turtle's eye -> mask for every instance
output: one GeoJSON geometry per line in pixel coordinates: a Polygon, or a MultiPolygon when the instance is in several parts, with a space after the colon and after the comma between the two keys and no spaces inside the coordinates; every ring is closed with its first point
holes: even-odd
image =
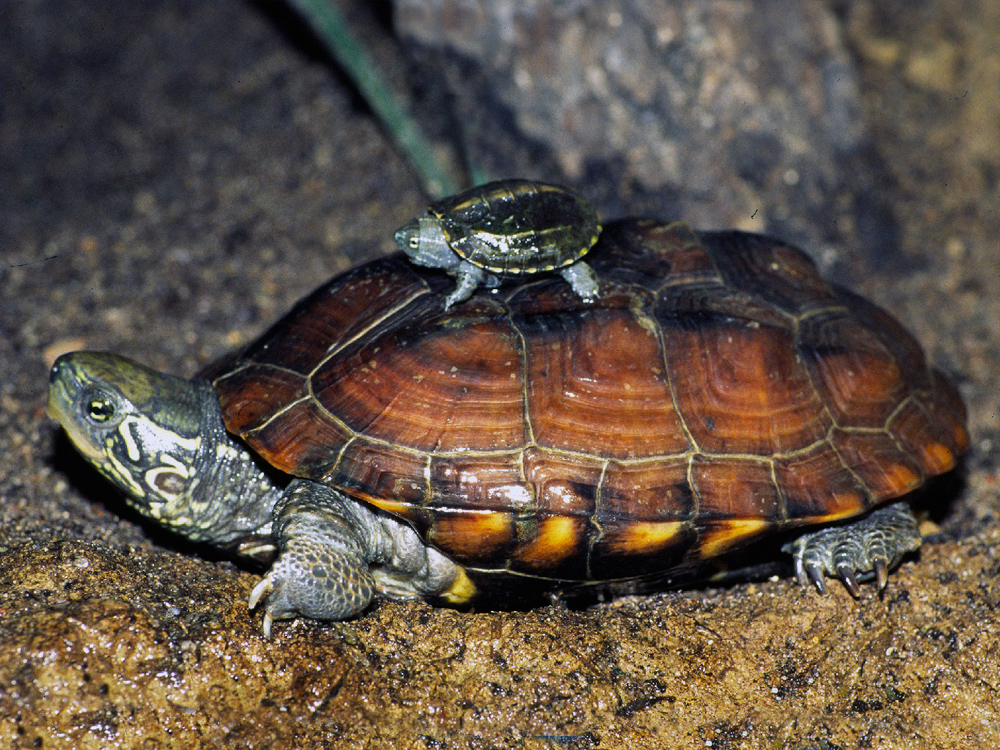
{"type": "Polygon", "coordinates": [[[113,419],[116,413],[116,409],[115,404],[105,396],[95,395],[89,397],[86,401],[84,407],[84,412],[87,418],[92,422],[96,424],[104,424],[113,419]]]}
{"type": "Polygon", "coordinates": [[[418,250],[420,246],[420,238],[419,234],[415,234],[410,237],[408,242],[409,246],[412,250],[418,250]]]}

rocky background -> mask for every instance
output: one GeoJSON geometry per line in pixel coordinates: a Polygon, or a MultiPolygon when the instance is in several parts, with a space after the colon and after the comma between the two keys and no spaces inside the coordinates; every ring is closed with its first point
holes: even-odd
{"type": "Polygon", "coordinates": [[[108,349],[186,375],[259,332],[322,279],[394,249],[390,232],[427,203],[418,181],[322,46],[284,4],[168,0],[121,3],[13,0],[0,15],[0,748],[427,747],[991,748],[1000,745],[998,588],[1000,427],[1000,61],[998,0],[579,2],[449,2],[342,3],[354,28],[439,149],[457,151],[471,171],[495,177],[523,175],[575,184],[609,216],[642,213],[682,218],[701,228],[728,226],[765,231],[804,245],[828,273],[891,310],[920,337],[932,359],[955,378],[968,404],[973,447],[960,473],[934,488],[929,543],[894,575],[883,599],[868,590],[856,601],[837,585],[824,598],[785,579],[622,599],[577,611],[556,605],[527,612],[457,612],[420,603],[382,605],[351,623],[282,623],[269,641],[245,603],[257,576],[140,522],[82,462],[45,414],[47,370],[59,352],[80,348],[108,349]]]}

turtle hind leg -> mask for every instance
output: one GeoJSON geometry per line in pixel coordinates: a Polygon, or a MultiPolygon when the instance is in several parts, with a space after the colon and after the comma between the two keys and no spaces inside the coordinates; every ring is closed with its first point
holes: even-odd
{"type": "Polygon", "coordinates": [[[839,578],[854,597],[860,594],[859,582],[876,579],[879,591],[885,588],[889,571],[899,564],[904,555],[919,548],[921,540],[916,521],[908,502],[897,502],[877,509],[860,519],[844,525],[826,528],[804,534],[794,541],[784,546],[782,550],[793,555],[797,579],[802,584],[812,582],[820,593],[825,593],[824,575],[839,578]]]}
{"type": "Polygon", "coordinates": [[[592,300],[598,296],[599,288],[596,276],[592,268],[585,262],[580,260],[560,270],[560,275],[568,282],[575,293],[582,299],[586,301],[592,300]]]}
{"type": "Polygon", "coordinates": [[[248,604],[250,610],[266,599],[263,627],[264,635],[270,637],[273,620],[301,616],[327,620],[342,620],[360,612],[368,606],[375,593],[374,581],[366,569],[349,556],[331,554],[320,539],[312,544],[299,538],[282,554],[268,573],[253,589],[248,604]]]}

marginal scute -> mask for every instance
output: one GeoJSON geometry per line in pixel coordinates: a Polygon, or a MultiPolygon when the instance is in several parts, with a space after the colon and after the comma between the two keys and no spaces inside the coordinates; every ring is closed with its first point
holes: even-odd
{"type": "Polygon", "coordinates": [[[598,544],[611,554],[618,556],[646,556],[659,552],[678,543],[686,524],[680,521],[634,521],[614,528],[604,529],[598,544]]]}
{"type": "Polygon", "coordinates": [[[956,454],[947,446],[938,442],[929,442],[923,446],[920,452],[920,457],[924,465],[931,474],[941,473],[953,467],[957,462],[956,454]]]}
{"type": "Polygon", "coordinates": [[[533,537],[529,540],[525,540],[518,548],[511,563],[511,569],[520,572],[533,572],[544,571],[553,577],[579,580],[587,577],[585,567],[588,529],[588,520],[584,518],[552,515],[543,517],[538,520],[533,537]]]}
{"type": "Polygon", "coordinates": [[[367,498],[385,498],[395,502],[403,502],[412,506],[424,504],[428,498],[429,486],[424,476],[428,461],[427,456],[414,452],[400,451],[396,446],[361,437],[357,437],[346,444],[335,462],[330,467],[322,478],[325,481],[367,498]]]}
{"type": "Polygon", "coordinates": [[[521,471],[513,454],[506,460],[499,460],[496,455],[479,456],[459,454],[455,455],[435,455],[430,458],[429,480],[435,494],[427,500],[430,506],[445,508],[526,512],[535,512],[536,502],[530,487],[523,482],[521,471]]]}
{"type": "Polygon", "coordinates": [[[894,439],[887,432],[862,432],[840,429],[832,431],[831,442],[834,448],[866,488],[870,497],[879,499],[897,497],[913,490],[922,483],[925,478],[922,470],[910,455],[901,450],[894,439]]]}
{"type": "Polygon", "coordinates": [[[696,533],[691,523],[678,521],[646,522],[620,522],[609,521],[602,529],[602,534],[593,544],[589,561],[589,577],[594,580],[606,580],[635,578],[662,571],[666,571],[685,562],[688,553],[696,544],[696,533]]]}
{"type": "Polygon", "coordinates": [[[563,516],[589,517],[593,515],[604,462],[594,457],[561,454],[539,448],[525,449],[523,460],[523,474],[526,485],[534,489],[538,512],[563,516]]]}
{"type": "Polygon", "coordinates": [[[684,456],[673,456],[637,463],[628,463],[612,461],[608,463],[600,489],[599,502],[594,519],[603,527],[614,521],[646,521],[682,519],[690,519],[695,511],[694,497],[687,478],[688,474],[689,458],[684,456]]]}
{"type": "Polygon", "coordinates": [[[701,527],[695,557],[699,559],[705,559],[719,556],[759,538],[771,530],[771,525],[766,519],[758,518],[734,518],[725,519],[706,520],[699,524],[701,527]]]}
{"type": "Polygon", "coordinates": [[[427,540],[460,563],[491,568],[504,568],[508,557],[514,547],[516,538],[516,517],[514,513],[495,511],[455,511],[447,509],[438,509],[433,516],[433,523],[425,531],[427,540]]]}
{"type": "Polygon", "coordinates": [[[935,414],[935,400],[916,396],[907,402],[897,412],[889,423],[889,428],[906,451],[917,459],[926,474],[933,475],[949,470],[957,461],[957,457],[968,448],[968,436],[963,423],[950,412],[935,414]]]}
{"type": "Polygon", "coordinates": [[[775,477],[783,500],[784,511],[782,518],[796,525],[815,523],[831,517],[841,518],[864,513],[874,502],[865,489],[827,443],[820,443],[811,449],[789,457],[774,458],[775,477]]]}

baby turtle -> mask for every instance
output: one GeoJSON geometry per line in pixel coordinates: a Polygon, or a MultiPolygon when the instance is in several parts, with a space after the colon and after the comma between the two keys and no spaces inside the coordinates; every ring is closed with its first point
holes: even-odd
{"type": "Polygon", "coordinates": [[[866,576],[884,587],[888,570],[921,542],[905,496],[954,464],[968,446],[963,402],[944,376],[928,367],[918,343],[883,309],[823,280],[807,255],[774,239],[735,231],[695,233],[683,224],[624,220],[606,228],[590,257],[603,291],[590,305],[564,291],[561,280],[541,277],[473,298],[453,313],[441,310],[450,279],[411,265],[402,254],[362,266],[323,285],[242,353],[224,359],[192,380],[161,374],[112,354],[77,352],[60,357],[51,373],[49,409],[88,460],[121,488],[138,511],[188,537],[274,563],[251,595],[250,607],[265,601],[264,632],[279,618],[342,619],[362,611],[375,596],[464,602],[495,584],[520,593],[537,583],[558,589],[597,582],[659,579],[762,539],[802,534],[790,548],[800,577],[822,587],[822,575],[839,576],[854,593],[866,576]]]}
{"type": "Polygon", "coordinates": [[[445,310],[469,298],[478,286],[497,287],[503,278],[557,270],[581,299],[590,300],[598,295],[598,284],[591,268],[581,259],[596,242],[601,230],[598,214],[588,201],[568,188],[531,181],[510,179],[482,185],[432,204],[426,214],[411,221],[396,231],[395,240],[415,264],[443,269],[457,278],[457,287],[445,300],[445,310]]]}

